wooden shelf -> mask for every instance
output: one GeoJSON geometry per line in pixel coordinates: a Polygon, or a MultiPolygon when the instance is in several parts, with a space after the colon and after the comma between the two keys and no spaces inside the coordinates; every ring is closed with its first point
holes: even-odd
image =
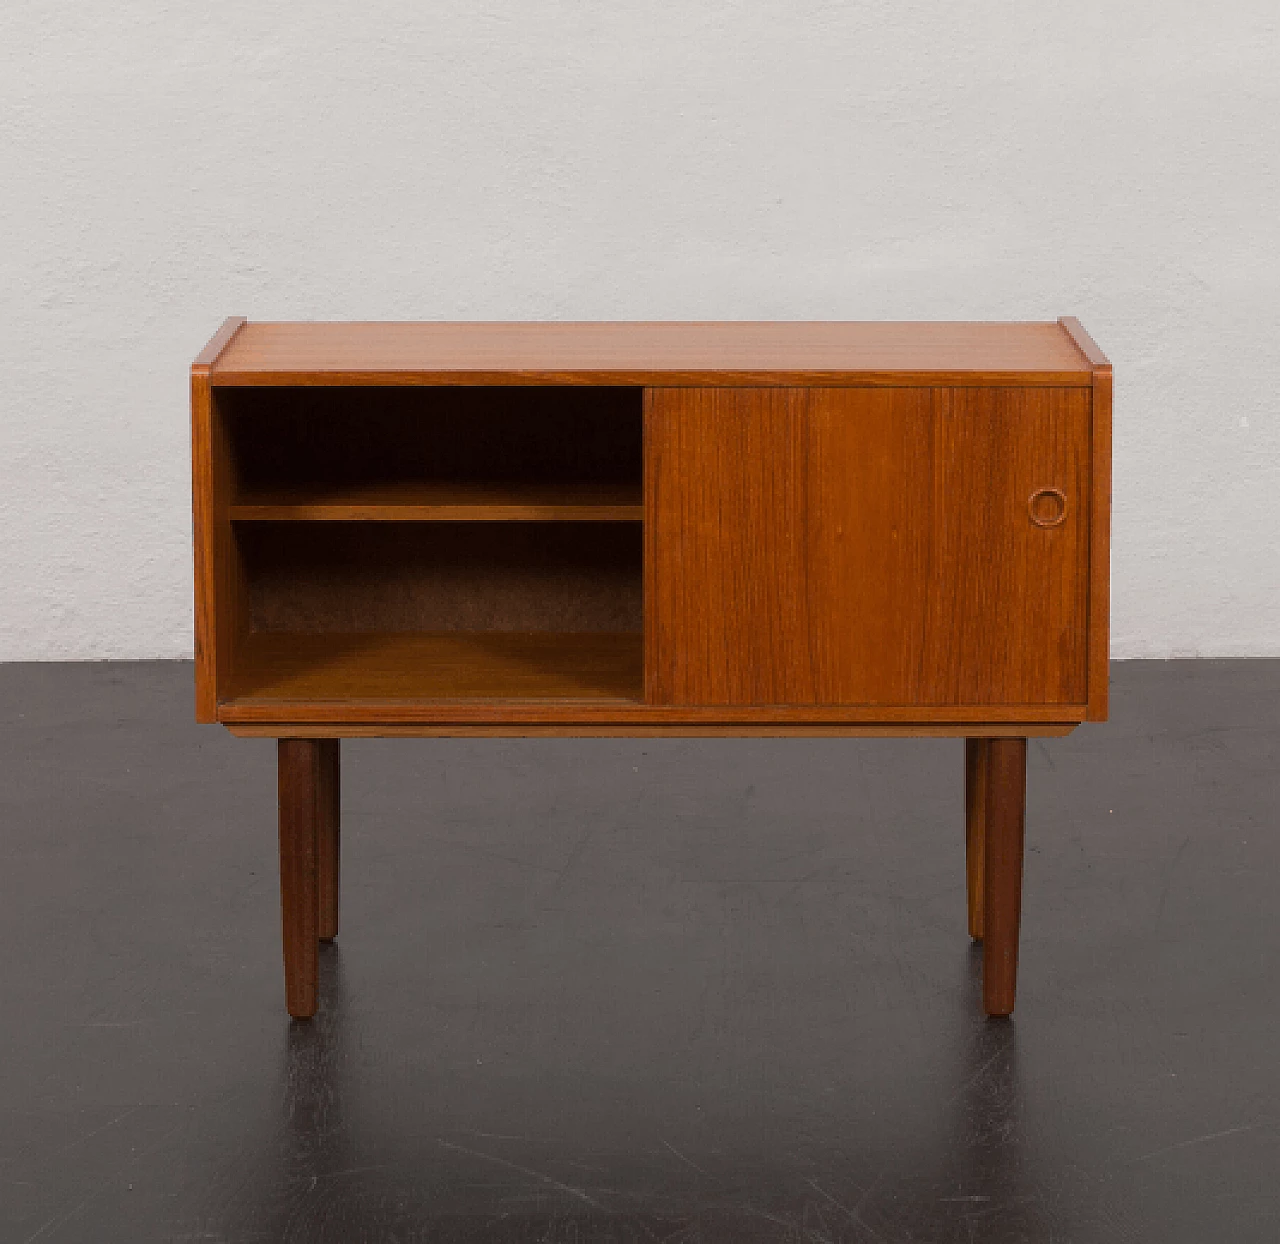
{"type": "Polygon", "coordinates": [[[257,490],[239,495],[229,507],[232,521],[641,521],[643,514],[641,485],[483,483],[431,482],[407,485],[310,486],[257,490]]]}
{"type": "Polygon", "coordinates": [[[232,702],[358,701],[362,699],[428,701],[468,698],[616,700],[637,703],[643,696],[643,638],[642,634],[490,632],[336,634],[270,633],[249,634],[239,649],[232,681],[232,702]]]}

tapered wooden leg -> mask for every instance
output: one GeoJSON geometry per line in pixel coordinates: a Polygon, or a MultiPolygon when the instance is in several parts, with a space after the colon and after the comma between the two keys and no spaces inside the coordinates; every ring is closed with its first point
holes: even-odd
{"type": "Polygon", "coordinates": [[[340,852],[340,766],[339,739],[318,740],[320,786],[318,802],[318,879],[319,901],[318,934],[321,940],[330,941],[337,937],[339,925],[340,852]]]}
{"type": "Polygon", "coordinates": [[[1013,1011],[1015,999],[1024,850],[1026,738],[993,738],[988,741],[984,891],[983,989],[985,1010],[989,1016],[1007,1016],[1013,1011]]]}
{"type": "Polygon", "coordinates": [[[988,739],[972,738],[965,741],[966,860],[968,927],[970,937],[978,941],[982,941],[984,924],[984,889],[987,783],[989,756],[988,739]]]}
{"type": "Polygon", "coordinates": [[[322,781],[321,740],[278,739],[279,835],[284,963],[287,1012],[297,1020],[313,1017],[318,1005],[319,910],[318,871],[318,835],[322,781]]]}

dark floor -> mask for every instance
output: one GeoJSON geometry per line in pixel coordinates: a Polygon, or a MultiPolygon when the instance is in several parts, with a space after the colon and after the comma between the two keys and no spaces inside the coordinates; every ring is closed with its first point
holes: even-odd
{"type": "Polygon", "coordinates": [[[292,1028],[283,1013],[275,862],[274,745],[191,724],[191,666],[171,663],[0,667],[0,936],[0,1240],[44,1244],[172,1241],[598,1241],[1147,1241],[1198,1244],[1280,1241],[1280,800],[1280,662],[1119,664],[1114,671],[1114,722],[1031,747],[1022,985],[1014,1022],[983,1021],[963,912],[962,747],[958,741],[372,741],[344,744],[344,922],[340,943],[322,956],[322,1017],[292,1028]]]}

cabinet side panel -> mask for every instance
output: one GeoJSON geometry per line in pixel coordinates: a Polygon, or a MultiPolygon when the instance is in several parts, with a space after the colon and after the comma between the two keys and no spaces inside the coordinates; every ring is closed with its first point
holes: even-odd
{"type": "Polygon", "coordinates": [[[229,515],[233,481],[233,463],[225,423],[220,414],[217,395],[210,388],[207,368],[197,366],[192,372],[193,535],[195,608],[196,718],[197,722],[215,722],[219,695],[228,685],[238,639],[247,629],[247,605],[241,559],[229,515]]]}
{"type": "Polygon", "coordinates": [[[648,552],[646,699],[652,704],[696,705],[804,704],[816,702],[807,610],[805,529],[808,390],[791,389],[725,389],[652,389],[647,394],[646,457],[648,552]]]}
{"type": "Polygon", "coordinates": [[[1109,640],[1110,542],[1112,491],[1112,369],[1108,366],[1095,370],[1092,396],[1091,439],[1091,540],[1089,575],[1089,615],[1087,720],[1102,721],[1107,719],[1109,711],[1109,640]]]}
{"type": "Polygon", "coordinates": [[[216,658],[217,642],[214,535],[211,397],[207,366],[196,366],[191,374],[191,421],[195,653],[196,721],[210,724],[216,720],[216,658]]]}

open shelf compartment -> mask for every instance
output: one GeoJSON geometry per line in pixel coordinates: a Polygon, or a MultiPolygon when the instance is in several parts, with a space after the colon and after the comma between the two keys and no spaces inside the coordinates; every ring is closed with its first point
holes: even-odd
{"type": "Polygon", "coordinates": [[[642,527],[631,522],[239,523],[234,525],[245,585],[245,633],[237,646],[230,684],[230,699],[290,703],[319,700],[424,701],[473,698],[641,700],[643,679],[642,527]]]}
{"type": "Polygon", "coordinates": [[[324,702],[425,702],[478,699],[530,699],[639,701],[641,697],[643,644],[639,634],[455,633],[369,633],[347,634],[253,633],[248,637],[236,675],[234,702],[294,704],[324,702]]]}
{"type": "Polygon", "coordinates": [[[633,388],[510,387],[310,388],[225,389],[219,392],[234,467],[229,516],[235,521],[635,521],[642,519],[642,390],[633,388]]]}
{"type": "Polygon", "coordinates": [[[641,700],[643,693],[642,515],[642,389],[612,387],[309,387],[223,388],[214,396],[228,456],[226,511],[238,584],[237,634],[219,696],[224,703],[279,704],[282,721],[304,703],[327,701],[397,703],[478,699],[641,700]]]}

